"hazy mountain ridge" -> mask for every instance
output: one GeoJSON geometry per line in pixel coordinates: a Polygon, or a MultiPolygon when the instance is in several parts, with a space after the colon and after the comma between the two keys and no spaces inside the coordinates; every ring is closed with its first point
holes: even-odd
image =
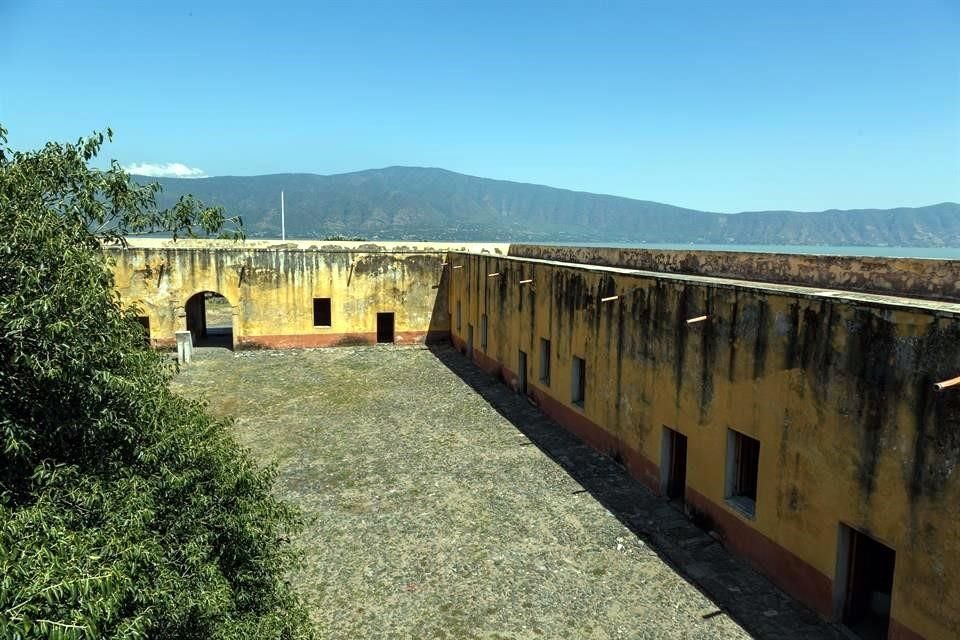
{"type": "Polygon", "coordinates": [[[839,210],[819,212],[757,211],[729,214],[693,210],[661,203],[506,181],[474,177],[441,169],[410,167],[392,167],[334,175],[292,174],[192,179],[157,178],[164,188],[160,203],[168,204],[188,192],[207,202],[224,206],[230,215],[242,215],[251,237],[280,236],[279,191],[285,191],[287,237],[318,238],[334,234],[359,235],[367,238],[524,241],[695,242],[699,243],[960,246],[960,203],[944,203],[915,208],[839,210]]]}

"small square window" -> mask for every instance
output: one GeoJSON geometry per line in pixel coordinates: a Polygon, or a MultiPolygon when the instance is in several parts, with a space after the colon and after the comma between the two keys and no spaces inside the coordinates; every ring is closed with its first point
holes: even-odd
{"type": "Polygon", "coordinates": [[[550,384],[550,371],[551,349],[551,344],[550,340],[542,338],[540,339],[539,362],[539,379],[540,383],[548,387],[550,384]]]}
{"type": "Polygon", "coordinates": [[[755,517],[758,482],[760,441],[733,430],[728,430],[727,447],[726,486],[726,499],[729,504],[748,517],[755,517]]]}
{"type": "Polygon", "coordinates": [[[313,298],[313,325],[319,327],[328,327],[332,326],[331,315],[331,298],[313,298]]]}
{"type": "Polygon", "coordinates": [[[485,351],[487,350],[488,342],[488,320],[486,314],[482,314],[481,319],[480,327],[481,339],[481,349],[485,351]]]}
{"type": "Polygon", "coordinates": [[[586,382],[586,364],[584,359],[574,356],[572,366],[571,400],[573,404],[583,408],[585,400],[586,382]]]}

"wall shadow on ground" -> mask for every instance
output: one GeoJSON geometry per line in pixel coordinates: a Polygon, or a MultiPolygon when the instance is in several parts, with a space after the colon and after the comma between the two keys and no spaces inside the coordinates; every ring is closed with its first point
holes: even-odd
{"type": "Polygon", "coordinates": [[[596,451],[539,411],[526,396],[515,393],[500,380],[482,370],[447,342],[429,347],[437,359],[473,389],[530,441],[518,446],[535,445],[583,487],[570,496],[590,494],[682,577],[716,605],[717,609],[702,616],[728,615],[754,637],[764,639],[812,639],[845,637],[837,627],[822,620],[813,612],[783,593],[687,518],[679,505],[653,493],[629,476],[625,468],[609,457],[596,451]]]}

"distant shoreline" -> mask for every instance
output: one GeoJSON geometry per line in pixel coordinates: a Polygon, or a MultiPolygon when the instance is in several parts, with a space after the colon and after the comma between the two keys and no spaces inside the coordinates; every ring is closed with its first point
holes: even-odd
{"type": "Polygon", "coordinates": [[[890,246],[830,245],[775,245],[753,244],[707,244],[685,243],[625,243],[621,242],[599,243],[595,242],[575,243],[565,242],[547,243],[538,244],[554,244],[562,246],[588,246],[634,248],[657,250],[723,251],[761,253],[780,253],[810,255],[842,255],[867,257],[916,258],[941,259],[960,259],[960,247],[912,247],[890,246]]]}

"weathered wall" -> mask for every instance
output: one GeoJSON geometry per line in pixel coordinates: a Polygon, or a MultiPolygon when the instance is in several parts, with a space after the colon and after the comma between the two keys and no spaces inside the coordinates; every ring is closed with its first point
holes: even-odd
{"type": "Polygon", "coordinates": [[[960,301],[960,260],[921,259],[789,254],[722,251],[694,251],[623,248],[573,247],[515,244],[510,246],[509,255],[513,256],[566,262],[609,266],[668,273],[699,275],[877,293],[910,296],[937,300],[960,301]]]}
{"type": "Polygon", "coordinates": [[[960,387],[935,393],[932,382],[960,375],[960,305],[930,304],[865,295],[821,295],[811,289],[772,285],[752,287],[726,281],[652,274],[488,256],[453,254],[449,260],[464,267],[451,272],[449,308],[462,304],[460,328],[452,327],[454,343],[464,347],[468,323],[474,326],[474,360],[516,385],[518,350],[526,351],[528,391],[545,412],[598,448],[622,457],[631,473],[658,491],[663,425],[688,436],[686,502],[723,534],[726,544],[749,559],[784,588],[827,617],[834,617],[839,525],[843,523],[880,540],[897,551],[891,629],[894,637],[957,638],[960,628],[960,387]],[[760,440],[759,485],[755,517],[746,517],[725,500],[726,438],[731,428],[760,440]],[[586,400],[582,409],[571,402],[572,355],[587,362],[586,400]],[[539,338],[550,339],[552,350],[550,387],[539,384],[539,338]],[[479,333],[481,313],[488,315],[488,346],[483,350],[479,333]],[[706,322],[687,324],[687,318],[708,314],[706,322]],[[621,296],[603,304],[601,297],[621,296]]]}
{"type": "Polygon", "coordinates": [[[394,312],[396,342],[419,342],[431,335],[447,335],[446,295],[437,296],[445,285],[443,262],[448,249],[469,249],[473,251],[505,252],[506,245],[453,245],[437,243],[376,243],[346,242],[330,243],[253,241],[241,243],[205,240],[179,241],[145,239],[132,241],[126,249],[110,248],[116,285],[123,300],[138,304],[150,321],[151,342],[157,346],[173,344],[175,331],[186,329],[185,303],[192,295],[206,290],[222,294],[233,307],[233,337],[236,347],[304,347],[376,341],[376,313],[394,312]],[[313,298],[331,297],[332,322],[330,327],[313,327],[313,298]]]}

